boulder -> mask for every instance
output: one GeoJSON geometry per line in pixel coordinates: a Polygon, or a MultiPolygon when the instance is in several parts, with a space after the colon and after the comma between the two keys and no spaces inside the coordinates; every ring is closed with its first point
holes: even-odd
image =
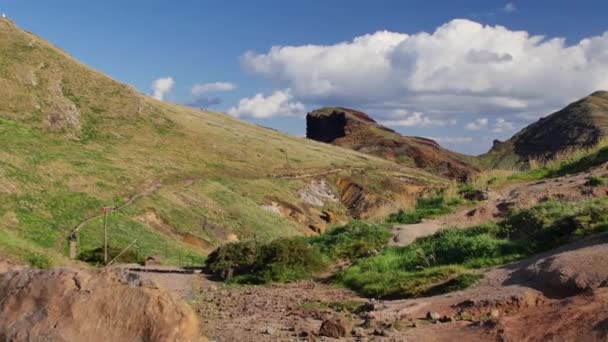
{"type": "Polygon", "coordinates": [[[470,190],[472,191],[467,191],[462,194],[463,198],[470,201],[485,201],[489,199],[489,194],[487,191],[481,190],[470,190]]]}
{"type": "Polygon", "coordinates": [[[138,341],[200,341],[198,321],[192,309],[184,303],[150,283],[141,281],[136,274],[115,269],[98,271],[62,268],[47,270],[28,269],[8,272],[0,275],[0,341],[138,341]]]}
{"type": "Polygon", "coordinates": [[[335,338],[339,338],[344,337],[352,330],[352,326],[350,322],[346,318],[338,316],[334,316],[323,321],[319,331],[319,335],[335,338]]]}
{"type": "Polygon", "coordinates": [[[157,266],[162,265],[162,258],[159,256],[149,256],[145,259],[144,264],[144,266],[157,266]]]}

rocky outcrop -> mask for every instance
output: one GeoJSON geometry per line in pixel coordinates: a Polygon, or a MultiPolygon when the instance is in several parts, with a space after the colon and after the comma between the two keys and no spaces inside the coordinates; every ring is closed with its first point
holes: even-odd
{"type": "Polygon", "coordinates": [[[317,109],[307,115],[307,138],[348,148],[404,164],[422,168],[432,173],[453,179],[465,180],[478,170],[466,162],[464,156],[447,150],[443,148],[433,140],[419,137],[407,137],[379,124],[365,113],[351,109],[340,107],[317,109]]]}
{"type": "Polygon", "coordinates": [[[153,283],[141,281],[137,275],[116,270],[95,271],[62,268],[45,271],[26,269],[8,272],[0,275],[0,341],[200,341],[197,319],[191,308],[157,287],[153,283]]]}
{"type": "Polygon", "coordinates": [[[492,159],[494,166],[506,165],[505,161],[526,162],[531,159],[550,159],[561,153],[571,150],[595,145],[608,133],[608,91],[597,91],[589,96],[570,104],[561,110],[539,120],[523,129],[506,142],[495,141],[491,150],[483,157],[492,159]]]}

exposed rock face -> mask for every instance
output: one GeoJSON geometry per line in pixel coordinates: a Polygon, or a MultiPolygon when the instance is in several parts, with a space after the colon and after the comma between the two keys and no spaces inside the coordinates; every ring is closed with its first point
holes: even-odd
{"type": "Polygon", "coordinates": [[[573,149],[592,146],[599,142],[608,133],[608,91],[597,91],[589,96],[573,103],[559,111],[539,120],[523,129],[506,142],[495,141],[492,148],[487,154],[495,159],[495,165],[500,165],[502,160],[515,157],[517,161],[526,161],[532,158],[551,159],[561,152],[573,149]]]}
{"type": "Polygon", "coordinates": [[[348,178],[342,178],[338,180],[337,184],[341,192],[341,202],[345,205],[348,210],[350,215],[355,218],[362,218],[364,214],[373,208],[382,205],[382,200],[372,193],[367,192],[361,185],[348,178]]]}
{"type": "Polygon", "coordinates": [[[199,341],[198,322],[193,312],[189,307],[158,288],[154,284],[143,282],[134,274],[114,270],[101,272],[61,268],[47,271],[28,269],[9,272],[0,275],[0,340],[7,341],[199,341]]]}
{"type": "Polygon", "coordinates": [[[422,168],[433,173],[454,179],[464,180],[478,170],[474,167],[468,164],[461,155],[444,149],[432,140],[424,138],[403,136],[396,132],[379,124],[366,114],[352,109],[338,107],[315,110],[307,115],[307,138],[348,148],[394,161],[422,168]]]}

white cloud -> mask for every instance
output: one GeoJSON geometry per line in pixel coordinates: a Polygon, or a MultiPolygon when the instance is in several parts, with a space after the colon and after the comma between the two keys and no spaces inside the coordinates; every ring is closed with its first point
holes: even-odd
{"type": "Polygon", "coordinates": [[[432,139],[440,143],[453,144],[467,144],[472,142],[473,141],[473,137],[453,136],[444,136],[442,137],[429,137],[427,138],[432,139]]]}
{"type": "Polygon", "coordinates": [[[508,2],[502,9],[503,11],[509,13],[515,12],[516,10],[515,4],[512,2],[508,2]]]}
{"type": "Polygon", "coordinates": [[[487,118],[481,117],[483,118],[478,118],[473,121],[474,122],[469,122],[465,127],[466,129],[471,130],[480,130],[486,128],[488,125],[489,121],[487,118]]]}
{"type": "Polygon", "coordinates": [[[492,129],[492,132],[497,133],[501,133],[507,131],[513,130],[514,126],[512,122],[507,121],[503,118],[498,118],[495,123],[492,129]]]}
{"type": "Polygon", "coordinates": [[[151,87],[153,91],[152,96],[157,99],[159,100],[163,100],[163,99],[168,92],[172,89],[175,83],[173,78],[171,77],[163,77],[165,78],[160,78],[152,82],[151,87]]]}
{"type": "Polygon", "coordinates": [[[240,100],[237,106],[231,107],[228,111],[229,114],[236,117],[240,117],[267,118],[275,116],[292,116],[305,115],[306,111],[305,107],[301,102],[293,101],[293,97],[290,89],[276,91],[268,96],[259,93],[252,97],[248,98],[244,98],[240,100]]]}
{"type": "Polygon", "coordinates": [[[246,52],[241,59],[246,70],[274,81],[291,90],[294,98],[305,103],[335,104],[340,103],[361,108],[390,110],[404,108],[412,112],[423,112],[427,115],[466,114],[482,113],[493,116],[504,116],[509,113],[533,113],[537,118],[598,89],[608,89],[608,32],[600,36],[586,38],[573,45],[566,45],[565,39],[530,35],[525,31],[514,31],[501,26],[486,26],[470,20],[456,19],[441,26],[431,33],[424,32],[411,34],[382,31],[355,38],[351,41],[328,45],[276,46],[265,53],[246,52]]]}
{"type": "Polygon", "coordinates": [[[212,82],[214,83],[195,84],[191,89],[191,94],[198,97],[211,92],[221,92],[230,91],[236,89],[236,85],[232,83],[228,82],[212,82]]]}
{"type": "Polygon", "coordinates": [[[380,124],[387,126],[400,127],[420,127],[441,126],[445,126],[449,124],[455,124],[455,120],[450,120],[432,119],[429,117],[424,115],[420,112],[411,113],[406,110],[401,109],[392,111],[390,119],[384,120],[380,120],[380,124]]]}

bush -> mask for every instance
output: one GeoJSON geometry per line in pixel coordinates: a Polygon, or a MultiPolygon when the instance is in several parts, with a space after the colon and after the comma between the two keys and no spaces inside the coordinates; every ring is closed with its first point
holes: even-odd
{"type": "Polygon", "coordinates": [[[604,179],[601,178],[596,176],[593,176],[589,178],[585,184],[593,187],[604,185],[605,183],[604,179]]]}
{"type": "Polygon", "coordinates": [[[295,238],[284,238],[275,240],[267,244],[261,244],[250,241],[227,244],[218,248],[210,254],[207,260],[207,269],[226,280],[232,279],[237,282],[244,283],[253,283],[284,282],[311,277],[316,273],[323,270],[326,265],[324,257],[318,248],[309,244],[305,238],[299,237],[295,238]]]}
{"type": "Polygon", "coordinates": [[[266,245],[262,245],[256,261],[253,274],[245,281],[258,283],[279,282],[284,282],[313,277],[315,273],[322,271],[326,265],[324,257],[318,248],[309,244],[305,238],[281,238],[273,241],[266,245]]]}
{"type": "Polygon", "coordinates": [[[312,244],[319,247],[322,253],[333,259],[340,258],[351,260],[371,255],[381,250],[389,241],[392,235],[385,227],[375,225],[360,221],[353,221],[347,225],[335,228],[330,230],[326,233],[310,239],[312,244]]]}
{"type": "Polygon", "coordinates": [[[208,257],[206,263],[208,270],[224,279],[230,279],[233,275],[246,273],[252,270],[256,261],[258,253],[258,244],[253,241],[246,241],[244,242],[228,243],[215,249],[208,257]]]}

